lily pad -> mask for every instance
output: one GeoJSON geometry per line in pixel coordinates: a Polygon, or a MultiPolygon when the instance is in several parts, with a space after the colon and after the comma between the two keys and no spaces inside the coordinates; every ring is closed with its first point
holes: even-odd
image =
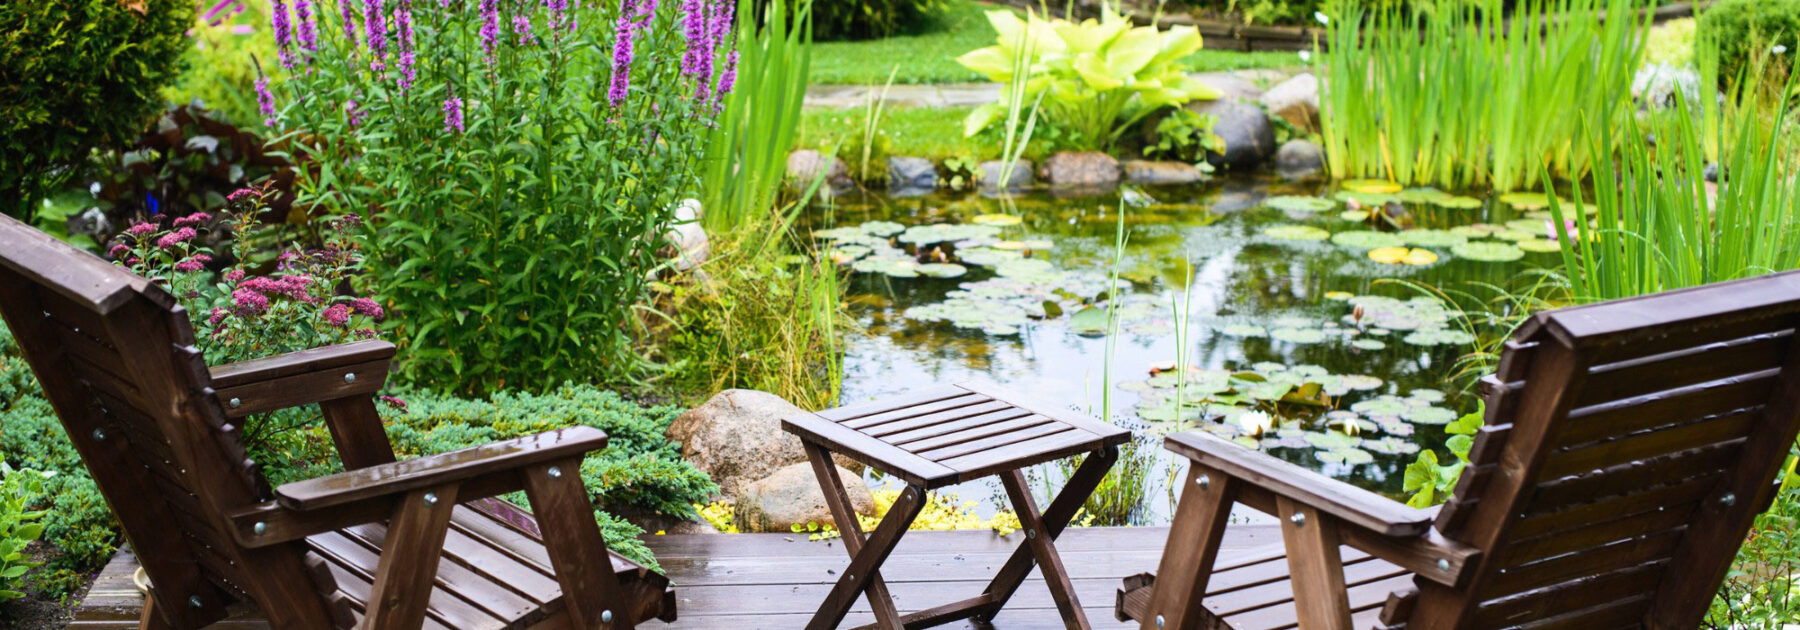
{"type": "Polygon", "coordinates": [[[1324,450],[1336,450],[1354,448],[1362,442],[1361,438],[1334,431],[1323,431],[1321,432],[1307,432],[1304,437],[1305,441],[1315,447],[1324,450]]]}
{"type": "Polygon", "coordinates": [[[1400,416],[1408,410],[1409,406],[1401,399],[1391,396],[1381,396],[1359,402],[1351,406],[1351,410],[1370,416],[1400,416]]]}
{"type": "Polygon", "coordinates": [[[1367,193],[1348,190],[1341,190],[1332,196],[1339,201],[1349,202],[1353,201],[1363,206],[1381,206],[1391,202],[1400,201],[1396,195],[1389,193],[1367,193]]]}
{"type": "Polygon", "coordinates": [[[1473,335],[1462,331],[1442,329],[1425,329],[1412,332],[1404,337],[1403,341],[1409,344],[1422,346],[1441,345],[1467,345],[1476,341],[1473,335]]]}
{"type": "Polygon", "coordinates": [[[915,261],[904,258],[895,258],[877,257],[859,260],[852,264],[852,269],[858,272],[883,274],[891,277],[902,278],[909,278],[918,277],[920,265],[915,261]]]}
{"type": "Polygon", "coordinates": [[[1069,320],[1069,329],[1077,334],[1086,336],[1105,335],[1108,329],[1108,314],[1106,309],[1098,307],[1088,307],[1076,312],[1069,320]]]}
{"type": "Polygon", "coordinates": [[[1451,247],[1451,253],[1460,258],[1488,262],[1507,262],[1519,260],[1524,257],[1525,252],[1515,245],[1508,243],[1486,242],[1470,242],[1451,247]]]}
{"type": "Polygon", "coordinates": [[[967,273],[967,268],[962,265],[947,263],[932,263],[920,265],[916,268],[916,273],[923,276],[938,278],[953,278],[962,276],[967,273]]]}
{"type": "Polygon", "coordinates": [[[1284,196],[1271,197],[1264,200],[1264,204],[1272,208],[1283,211],[1307,213],[1321,212],[1332,209],[1336,205],[1332,200],[1314,197],[1294,196],[1284,196]]]}
{"type": "Polygon", "coordinates": [[[1263,327],[1249,324],[1235,324],[1219,329],[1223,334],[1236,337],[1260,337],[1267,336],[1268,332],[1263,327]]]}
{"type": "Polygon", "coordinates": [[[1442,391],[1434,389],[1422,388],[1412,390],[1408,393],[1407,397],[1412,399],[1425,401],[1429,404],[1433,404],[1444,401],[1446,397],[1442,391]]]}
{"type": "Polygon", "coordinates": [[[1408,421],[1416,424],[1435,425],[1445,425],[1457,419],[1458,415],[1454,410],[1438,407],[1425,406],[1409,408],[1400,416],[1408,421]]]}
{"type": "Polygon", "coordinates": [[[1482,201],[1473,197],[1461,196],[1454,196],[1436,200],[1431,203],[1446,208],[1464,210],[1469,210],[1480,209],[1483,205],[1482,201]]]}
{"type": "MultiPolygon", "coordinates": [[[[1500,201],[1519,209],[1528,210],[1534,210],[1550,207],[1550,197],[1543,193],[1521,192],[1507,193],[1499,197],[1500,201]]],[[[1572,201],[1558,199],[1558,203],[1566,207],[1574,205],[1572,201]]]]}
{"type": "Polygon", "coordinates": [[[1425,265],[1437,262],[1439,258],[1435,253],[1424,249],[1409,249],[1405,247],[1384,247],[1369,251],[1368,256],[1371,260],[1386,264],[1425,265]]]}
{"type": "Polygon", "coordinates": [[[1326,338],[1326,334],[1322,330],[1313,328],[1303,328],[1283,327],[1270,331],[1270,337],[1276,340],[1299,344],[1310,344],[1323,342],[1326,338]]]}
{"type": "Polygon", "coordinates": [[[1340,219],[1348,221],[1355,221],[1359,222],[1367,220],[1370,216],[1368,211],[1364,210],[1347,210],[1342,212],[1338,215],[1340,219]]]}
{"type": "Polygon", "coordinates": [[[1350,342],[1350,345],[1355,348],[1367,351],[1378,351],[1383,350],[1388,346],[1385,342],[1373,339],[1358,339],[1350,342]]]}
{"type": "Polygon", "coordinates": [[[1281,225],[1267,228],[1263,231],[1264,235],[1274,239],[1301,241],[1321,241],[1331,237],[1330,233],[1323,229],[1311,226],[1297,225],[1281,225]]]}
{"type": "Polygon", "coordinates": [[[1468,237],[1445,230],[1431,229],[1413,229],[1400,232],[1399,236],[1408,244],[1417,247],[1450,247],[1469,241],[1468,237]]]}
{"type": "Polygon", "coordinates": [[[1535,253],[1548,253],[1557,252],[1562,249],[1561,244],[1558,240],[1550,239],[1534,239],[1532,240],[1518,241],[1514,245],[1523,251],[1535,253]]]}
{"type": "Polygon", "coordinates": [[[1361,250],[1369,250],[1387,247],[1396,247],[1404,245],[1404,239],[1394,234],[1364,230],[1340,232],[1331,236],[1331,240],[1335,245],[1361,250]]]}
{"type": "Polygon", "coordinates": [[[1401,191],[1396,195],[1401,201],[1409,203],[1435,203],[1453,197],[1449,193],[1433,188],[1414,188],[1401,191]]]}

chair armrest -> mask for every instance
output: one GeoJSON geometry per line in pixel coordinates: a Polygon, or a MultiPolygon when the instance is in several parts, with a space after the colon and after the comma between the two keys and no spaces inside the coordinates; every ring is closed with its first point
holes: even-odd
{"type": "Polygon", "coordinates": [[[390,496],[446,483],[471,481],[495,473],[510,473],[529,466],[576,457],[605,448],[608,438],[604,432],[588,426],[576,426],[435,455],[394,462],[283,485],[274,490],[277,502],[286,509],[311,511],[378,497],[390,496]]]}
{"type": "Polygon", "coordinates": [[[395,349],[391,343],[370,340],[313,349],[214,367],[210,369],[213,388],[228,417],[235,418],[291,407],[375,393],[383,387],[395,349]]]}
{"type": "Polygon", "coordinates": [[[1164,442],[1166,449],[1253,485],[1327,513],[1343,521],[1386,536],[1411,537],[1423,535],[1433,523],[1433,513],[1403,505],[1385,497],[1249,449],[1209,434],[1198,432],[1184,432],[1169,435],[1164,442]]]}

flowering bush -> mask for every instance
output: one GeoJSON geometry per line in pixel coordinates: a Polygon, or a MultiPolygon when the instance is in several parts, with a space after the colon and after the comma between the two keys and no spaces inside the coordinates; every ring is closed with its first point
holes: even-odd
{"type": "Polygon", "coordinates": [[[316,163],[298,183],[301,203],[336,212],[368,212],[367,251],[371,277],[398,315],[388,323],[405,349],[402,376],[479,393],[513,385],[541,391],[565,380],[588,382],[631,375],[640,364],[630,345],[634,309],[643,296],[677,198],[696,187],[701,139],[734,81],[736,53],[729,50],[737,0],[621,0],[616,3],[546,0],[273,0],[273,32],[288,80],[258,83],[263,115],[316,163]]]}

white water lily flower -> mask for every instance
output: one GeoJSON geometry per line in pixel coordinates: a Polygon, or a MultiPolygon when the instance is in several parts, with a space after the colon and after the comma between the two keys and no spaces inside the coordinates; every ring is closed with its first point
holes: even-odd
{"type": "Polygon", "coordinates": [[[1274,427],[1274,420],[1266,413],[1258,411],[1249,411],[1238,416],[1237,421],[1246,433],[1253,436],[1260,436],[1274,427]]]}

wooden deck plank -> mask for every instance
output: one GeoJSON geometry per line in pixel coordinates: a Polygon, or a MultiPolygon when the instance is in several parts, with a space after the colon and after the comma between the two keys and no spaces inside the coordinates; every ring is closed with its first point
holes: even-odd
{"type": "MultiPolygon", "coordinates": [[[[646,540],[675,586],[679,620],[674,624],[646,623],[643,628],[698,629],[785,629],[803,627],[848,562],[839,540],[813,542],[792,534],[646,536],[646,540]]],[[[903,614],[977,595],[1024,537],[1017,532],[1005,538],[983,531],[916,531],[906,535],[882,570],[903,614]]],[[[1088,618],[1096,628],[1124,628],[1112,619],[1111,604],[1122,577],[1155,569],[1168,531],[1166,527],[1135,528],[1070,528],[1056,542],[1088,618]]],[[[69,627],[78,630],[134,630],[142,601],[129,579],[137,564],[125,550],[103,571],[69,627]]],[[[993,624],[1003,630],[1064,627],[1048,590],[1035,570],[993,624]]],[[[1222,546],[1229,549],[1260,547],[1281,541],[1279,529],[1272,525],[1233,525],[1222,546]]],[[[243,610],[215,628],[222,630],[262,630],[268,627],[253,611],[243,610]]],[[[874,622],[866,601],[860,599],[842,624],[846,628],[874,622]]],[[[945,628],[974,628],[967,622],[958,622],[945,628]]]]}

